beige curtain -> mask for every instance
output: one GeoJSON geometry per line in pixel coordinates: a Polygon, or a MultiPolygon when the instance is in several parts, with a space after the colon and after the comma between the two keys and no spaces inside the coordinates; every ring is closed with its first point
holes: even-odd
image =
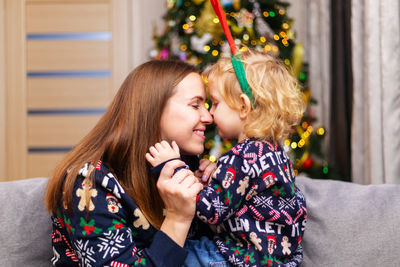
{"type": "MultiPolygon", "coordinates": [[[[329,129],[330,107],[330,67],[331,63],[330,56],[330,4],[330,0],[289,0],[290,6],[288,10],[288,16],[294,19],[293,28],[296,33],[296,41],[303,44],[305,52],[305,56],[304,60],[309,64],[309,82],[313,97],[317,100],[318,104],[314,108],[317,119],[317,123],[329,129]]],[[[324,139],[328,141],[328,136],[324,139]]]]}
{"type": "Polygon", "coordinates": [[[399,19],[400,11],[399,0],[352,0],[352,38],[354,94],[352,140],[352,171],[353,181],[361,184],[400,183],[400,23],[399,19]]]}

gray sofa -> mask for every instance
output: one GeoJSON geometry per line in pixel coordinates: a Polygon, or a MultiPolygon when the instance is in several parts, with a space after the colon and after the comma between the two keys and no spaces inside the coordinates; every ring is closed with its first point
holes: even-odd
{"type": "MultiPolygon", "coordinates": [[[[372,185],[366,186],[330,180],[314,180],[304,177],[297,177],[297,185],[306,195],[308,210],[308,220],[305,235],[303,239],[304,253],[304,261],[302,266],[400,266],[400,185],[372,185]]],[[[47,181],[45,177],[24,180],[0,183],[1,214],[0,221],[0,266],[51,266],[50,260],[52,256],[50,219],[43,206],[43,195],[47,181]]]]}

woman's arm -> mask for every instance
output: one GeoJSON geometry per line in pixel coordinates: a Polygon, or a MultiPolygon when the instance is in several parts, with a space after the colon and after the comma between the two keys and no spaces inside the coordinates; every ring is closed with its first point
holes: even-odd
{"type": "Polygon", "coordinates": [[[191,171],[184,169],[179,170],[174,176],[173,174],[175,169],[183,165],[182,161],[175,160],[167,163],[161,172],[157,185],[160,195],[163,200],[165,208],[165,219],[160,229],[179,245],[183,247],[192,221],[195,213],[196,205],[196,198],[199,191],[203,188],[202,184],[198,182],[196,178],[191,171]]]}

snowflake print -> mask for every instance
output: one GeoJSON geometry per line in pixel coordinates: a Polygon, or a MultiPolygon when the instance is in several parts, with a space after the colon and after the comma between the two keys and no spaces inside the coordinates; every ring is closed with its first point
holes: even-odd
{"type": "Polygon", "coordinates": [[[129,228],[128,227],[126,232],[127,236],[128,240],[129,238],[130,243],[134,242],[133,241],[133,237],[132,230],[129,228]]]}
{"type": "Polygon", "coordinates": [[[110,231],[106,233],[104,233],[104,237],[100,237],[98,238],[101,242],[102,243],[96,245],[99,247],[99,252],[104,252],[103,257],[104,260],[108,254],[112,257],[116,254],[119,254],[119,249],[125,247],[125,246],[121,244],[126,240],[123,238],[123,235],[119,235],[119,230],[115,230],[117,231],[110,231]]]}
{"type": "Polygon", "coordinates": [[[294,267],[298,266],[298,263],[296,262],[289,262],[284,264],[281,266],[288,267],[294,267]]]}
{"type": "Polygon", "coordinates": [[[227,210],[227,208],[224,204],[224,203],[220,201],[219,197],[216,198],[212,200],[213,206],[214,207],[216,211],[219,216],[227,210]]]}
{"type": "Polygon", "coordinates": [[[216,244],[218,247],[221,253],[226,253],[229,249],[226,245],[225,247],[225,243],[220,240],[218,240],[217,239],[216,244]]]}
{"type": "Polygon", "coordinates": [[[278,204],[279,210],[286,209],[295,209],[296,204],[297,202],[296,197],[288,198],[284,198],[280,197],[278,201],[278,204]]]}
{"type": "Polygon", "coordinates": [[[60,259],[60,255],[53,246],[53,255],[54,255],[51,260],[52,264],[55,265],[58,261],[60,259]]]}
{"type": "Polygon", "coordinates": [[[84,240],[78,240],[73,244],[75,244],[77,257],[81,260],[82,265],[85,266],[91,267],[92,266],[91,263],[95,263],[96,261],[94,257],[93,256],[95,253],[93,247],[88,247],[89,241],[88,239],[84,244],[83,241],[84,240]]]}
{"type": "Polygon", "coordinates": [[[260,207],[265,208],[269,207],[267,208],[273,209],[274,205],[273,204],[273,200],[272,196],[268,197],[260,195],[255,195],[253,198],[253,202],[256,208],[257,207],[262,206],[260,207]]]}
{"type": "Polygon", "coordinates": [[[239,259],[234,256],[235,255],[230,255],[228,259],[231,264],[235,266],[243,266],[243,262],[239,259]]]}
{"type": "Polygon", "coordinates": [[[208,198],[210,194],[213,194],[214,190],[211,186],[209,186],[205,188],[205,193],[208,198]]]}
{"type": "Polygon", "coordinates": [[[299,190],[296,190],[295,196],[300,200],[302,200],[303,203],[305,201],[305,197],[303,193],[299,190]]]}
{"type": "Polygon", "coordinates": [[[228,213],[227,213],[225,217],[228,218],[229,218],[234,214],[237,212],[233,209],[230,209],[228,213]]]}

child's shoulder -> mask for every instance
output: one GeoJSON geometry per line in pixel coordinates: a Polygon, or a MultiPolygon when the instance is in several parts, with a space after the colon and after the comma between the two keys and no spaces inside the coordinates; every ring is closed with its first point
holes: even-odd
{"type": "Polygon", "coordinates": [[[260,156],[263,154],[270,152],[279,151],[283,151],[282,147],[276,142],[272,142],[262,139],[252,138],[248,138],[237,144],[230,150],[230,152],[235,154],[241,156],[251,153],[254,153],[260,156]]]}

